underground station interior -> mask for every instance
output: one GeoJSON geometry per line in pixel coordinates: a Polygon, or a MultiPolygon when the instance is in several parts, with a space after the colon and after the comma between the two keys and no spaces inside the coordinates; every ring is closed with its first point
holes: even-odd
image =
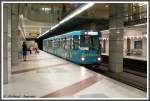
{"type": "Polygon", "coordinates": [[[119,99],[147,99],[148,95],[148,57],[149,59],[148,50],[149,35],[148,28],[148,2],[56,2],[58,3],[50,2],[2,2],[1,12],[2,10],[2,19],[2,54],[2,96],[3,99],[37,99],[50,99],[54,98],[59,99],[119,99]]]}

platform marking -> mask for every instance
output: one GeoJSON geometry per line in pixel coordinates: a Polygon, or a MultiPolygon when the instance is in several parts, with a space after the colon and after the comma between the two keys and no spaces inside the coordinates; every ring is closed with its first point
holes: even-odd
{"type": "Polygon", "coordinates": [[[95,75],[84,80],[78,82],[69,86],[56,91],[48,94],[44,96],[40,97],[43,98],[48,98],[53,97],[53,98],[65,96],[70,96],[75,94],[88,87],[92,85],[102,79],[103,78],[99,76],[95,74],[95,75]]]}

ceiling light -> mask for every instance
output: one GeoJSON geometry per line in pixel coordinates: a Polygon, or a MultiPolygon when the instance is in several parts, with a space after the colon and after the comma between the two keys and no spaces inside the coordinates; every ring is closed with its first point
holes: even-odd
{"type": "Polygon", "coordinates": [[[54,26],[49,30],[42,34],[37,38],[39,38],[44,35],[51,30],[55,29],[57,27],[61,24],[69,20],[82,12],[91,7],[96,3],[88,3],[86,4],[85,4],[74,11],[70,14],[57,24],[54,26]]]}
{"type": "Polygon", "coordinates": [[[50,29],[52,30],[59,26],[61,24],[57,24],[50,29]]]}
{"type": "Polygon", "coordinates": [[[61,21],[60,22],[61,24],[69,20],[75,16],[79,14],[89,8],[93,6],[95,4],[93,3],[89,3],[87,4],[86,4],[80,7],[74,11],[66,17],[61,21]]]}
{"type": "Polygon", "coordinates": [[[41,8],[41,10],[46,11],[50,11],[52,9],[50,8],[41,8]]]}
{"type": "Polygon", "coordinates": [[[106,9],[108,6],[109,5],[105,5],[106,9]]]}
{"type": "Polygon", "coordinates": [[[42,34],[41,34],[36,38],[38,38],[44,35],[50,31],[51,30],[48,30],[42,34]]]}

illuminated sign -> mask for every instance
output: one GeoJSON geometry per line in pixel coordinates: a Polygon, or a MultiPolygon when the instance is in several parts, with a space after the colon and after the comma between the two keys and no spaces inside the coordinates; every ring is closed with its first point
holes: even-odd
{"type": "Polygon", "coordinates": [[[98,32],[85,32],[85,35],[98,35],[98,32]]]}
{"type": "Polygon", "coordinates": [[[26,37],[30,38],[34,38],[38,36],[40,34],[37,32],[29,32],[31,33],[26,33],[26,37]]]}
{"type": "Polygon", "coordinates": [[[34,36],[38,36],[39,34],[40,33],[33,32],[31,33],[30,33],[27,35],[34,37],[34,36]]]}

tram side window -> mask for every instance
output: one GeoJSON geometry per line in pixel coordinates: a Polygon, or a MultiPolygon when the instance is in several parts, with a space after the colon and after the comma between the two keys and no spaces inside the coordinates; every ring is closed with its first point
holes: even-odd
{"type": "Polygon", "coordinates": [[[48,48],[52,48],[52,40],[48,40],[48,48]]]}
{"type": "Polygon", "coordinates": [[[43,47],[45,50],[46,45],[46,41],[43,41],[43,47]]]}
{"type": "Polygon", "coordinates": [[[67,38],[66,43],[66,47],[64,48],[69,49],[70,49],[70,40],[71,39],[67,38]]]}
{"type": "Polygon", "coordinates": [[[64,46],[63,48],[64,42],[63,37],[61,40],[61,47],[63,50],[64,46]]]}
{"type": "Polygon", "coordinates": [[[57,43],[58,41],[58,46],[56,47],[60,48],[60,39],[58,39],[57,43]]]}
{"type": "Polygon", "coordinates": [[[66,39],[64,37],[62,40],[62,48],[65,49],[66,39]]]}
{"type": "Polygon", "coordinates": [[[77,36],[73,36],[73,48],[74,50],[78,50],[79,46],[79,36],[75,35],[77,36]]]}
{"type": "Polygon", "coordinates": [[[54,48],[57,48],[57,40],[55,38],[54,43],[54,48]]]}
{"type": "Polygon", "coordinates": [[[59,39],[57,39],[56,42],[56,47],[59,48],[59,39]]]}
{"type": "Polygon", "coordinates": [[[60,48],[62,48],[62,39],[60,37],[60,48]]]}
{"type": "Polygon", "coordinates": [[[74,40],[70,39],[70,49],[73,49],[73,45],[72,47],[73,43],[72,45],[73,41],[74,40]]]}
{"type": "Polygon", "coordinates": [[[60,48],[64,48],[61,46],[63,46],[62,42],[63,43],[62,37],[60,40],[60,48]]]}
{"type": "Polygon", "coordinates": [[[43,41],[43,45],[46,46],[46,41],[43,41]]]}

